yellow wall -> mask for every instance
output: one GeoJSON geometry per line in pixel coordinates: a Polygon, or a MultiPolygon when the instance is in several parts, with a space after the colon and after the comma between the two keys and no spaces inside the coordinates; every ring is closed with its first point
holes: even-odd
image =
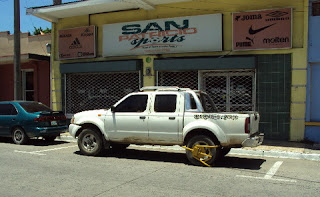
{"type": "MultiPolygon", "coordinates": [[[[102,47],[103,25],[107,24],[134,21],[138,21],[162,18],[166,18],[195,15],[199,15],[221,13],[223,14],[223,39],[224,51],[220,52],[171,54],[160,55],[156,57],[180,57],[203,56],[238,55],[257,54],[292,54],[292,88],[291,123],[290,140],[298,141],[303,139],[304,135],[305,104],[307,55],[308,9],[308,0],[270,0],[266,1],[256,0],[199,0],[188,2],[171,4],[156,6],[156,9],[148,11],[144,10],[136,10],[96,14],[62,19],[55,25],[53,37],[57,38],[57,30],[92,25],[98,26],[98,57],[93,59],[70,60],[60,61],[57,60],[57,39],[54,39],[54,45],[55,55],[53,58],[53,64],[52,97],[54,109],[61,109],[61,90],[59,64],[63,63],[91,61],[101,61],[131,59],[139,59],[143,60],[144,75],[147,67],[153,68],[153,60],[154,56],[109,57],[107,58],[102,57],[102,47]],[[288,7],[293,8],[292,37],[293,35],[292,49],[272,50],[240,51],[232,51],[232,12],[238,12],[256,10],[283,8],[288,7]],[[147,57],[151,57],[151,62],[147,62],[147,57]]],[[[144,86],[155,84],[155,78],[153,69],[151,76],[144,76],[144,86]]]]}

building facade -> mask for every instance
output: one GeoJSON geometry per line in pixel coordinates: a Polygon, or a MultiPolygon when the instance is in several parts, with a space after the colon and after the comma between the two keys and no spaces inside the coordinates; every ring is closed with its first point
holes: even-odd
{"type": "MultiPolygon", "coordinates": [[[[50,106],[50,58],[47,53],[46,44],[51,42],[51,34],[31,36],[29,33],[21,33],[20,37],[21,43],[21,68],[22,96],[24,100],[38,101],[50,106]]],[[[0,101],[14,100],[14,47],[14,36],[7,31],[5,32],[0,32],[0,83],[2,84],[0,87],[0,101]]]]}
{"type": "Polygon", "coordinates": [[[53,26],[52,82],[52,106],[57,110],[64,110],[68,115],[84,110],[103,108],[108,108],[127,93],[138,90],[141,86],[177,86],[203,90],[211,96],[221,111],[259,111],[261,118],[260,130],[265,133],[267,139],[298,141],[305,139],[307,66],[308,28],[308,0],[252,1],[215,0],[193,1],[172,0],[160,1],[153,0],[147,1],[114,1],[104,2],[93,0],[39,8],[28,8],[28,13],[52,22],[53,26]]]}
{"type": "Polygon", "coordinates": [[[319,87],[320,82],[319,78],[320,74],[320,57],[319,53],[320,49],[320,39],[318,35],[320,30],[320,1],[311,0],[309,6],[309,39],[308,62],[308,72],[307,95],[306,126],[305,137],[307,140],[315,142],[320,143],[320,85],[319,87]]]}

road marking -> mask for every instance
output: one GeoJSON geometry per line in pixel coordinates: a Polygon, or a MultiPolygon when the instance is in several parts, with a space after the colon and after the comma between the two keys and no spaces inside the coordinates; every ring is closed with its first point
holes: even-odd
{"type": "Polygon", "coordinates": [[[264,177],[258,177],[242,175],[236,175],[236,177],[246,178],[250,178],[264,180],[280,181],[285,182],[297,182],[296,180],[290,179],[280,179],[272,178],[276,173],[280,167],[282,165],[283,161],[279,161],[275,163],[266,174],[264,177]]]}
{"type": "Polygon", "coordinates": [[[28,154],[41,155],[45,155],[47,154],[43,154],[34,152],[20,151],[16,150],[13,152],[22,153],[28,154]]]}
{"type": "Polygon", "coordinates": [[[266,174],[264,177],[266,179],[271,179],[273,177],[280,167],[282,165],[283,161],[277,161],[270,169],[266,174]]]}
{"type": "Polygon", "coordinates": [[[32,151],[30,152],[26,151],[22,151],[16,150],[13,152],[22,153],[28,154],[39,155],[47,155],[41,152],[46,152],[59,150],[64,149],[75,147],[78,145],[74,145],[72,146],[63,147],[57,148],[49,149],[38,151],[32,151]]]}

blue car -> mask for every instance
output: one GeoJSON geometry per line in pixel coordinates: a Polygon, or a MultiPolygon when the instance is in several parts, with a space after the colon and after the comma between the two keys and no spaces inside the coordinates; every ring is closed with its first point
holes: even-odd
{"type": "Polygon", "coordinates": [[[2,101],[0,104],[0,137],[12,137],[14,143],[19,144],[26,144],[30,138],[37,137],[43,137],[47,141],[54,141],[54,139],[62,133],[67,131],[68,124],[67,123],[66,117],[63,112],[59,111],[53,111],[48,107],[41,103],[33,101],[2,101]]]}

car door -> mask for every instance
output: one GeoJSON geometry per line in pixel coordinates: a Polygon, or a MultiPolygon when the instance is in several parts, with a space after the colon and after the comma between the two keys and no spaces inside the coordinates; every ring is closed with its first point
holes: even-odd
{"type": "Polygon", "coordinates": [[[147,109],[148,103],[148,94],[139,94],[137,95],[131,95],[129,96],[115,107],[111,115],[111,117],[106,119],[106,130],[110,139],[110,140],[118,142],[127,143],[134,143],[145,142],[148,138],[148,125],[147,121],[148,107],[147,109]]]}
{"type": "Polygon", "coordinates": [[[166,93],[156,92],[153,97],[152,102],[153,104],[151,108],[150,113],[148,117],[149,135],[149,140],[155,143],[164,144],[174,144],[179,143],[179,136],[183,133],[179,132],[182,128],[183,120],[183,111],[180,106],[184,104],[180,102],[184,101],[183,100],[181,95],[177,93],[166,93]]]}
{"type": "Polygon", "coordinates": [[[11,131],[10,131],[13,125],[15,124],[17,116],[17,111],[15,107],[12,104],[8,103],[1,103],[0,106],[0,135],[3,136],[9,136],[11,135],[11,131]]]}

